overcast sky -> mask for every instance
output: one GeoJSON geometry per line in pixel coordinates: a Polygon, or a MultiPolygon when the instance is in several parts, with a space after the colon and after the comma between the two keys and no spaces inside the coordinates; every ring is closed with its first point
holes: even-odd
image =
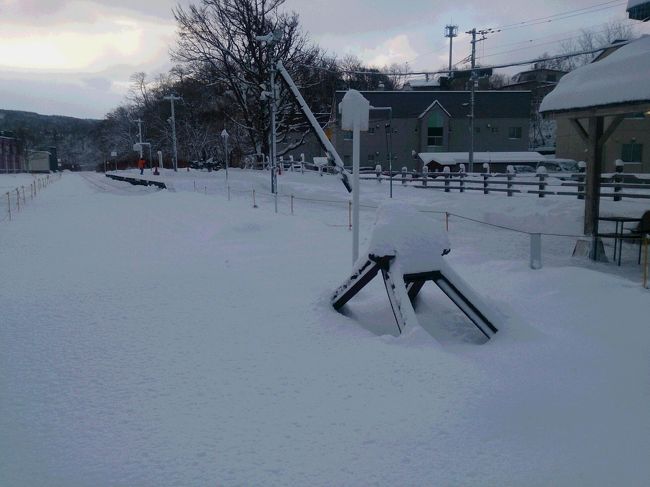
{"type": "MultiPolygon", "coordinates": [[[[199,3],[196,0],[0,0],[0,108],[92,118],[99,118],[123,101],[132,72],[144,71],[153,76],[170,68],[169,49],[175,42],[175,23],[171,9],[178,4],[199,3]]],[[[454,63],[469,54],[470,45],[464,32],[474,27],[482,28],[512,25],[507,29],[491,36],[478,47],[479,60],[487,64],[529,59],[542,53],[557,51],[559,40],[576,36],[582,28],[602,29],[609,20],[622,20],[634,26],[637,34],[650,32],[647,25],[627,20],[625,0],[518,0],[456,0],[286,0],[285,8],[299,12],[303,27],[320,46],[335,55],[355,54],[367,63],[379,66],[396,62],[408,62],[413,69],[437,69],[447,64],[448,56],[448,40],[444,38],[444,25],[451,22],[458,25],[461,33],[454,41],[454,63]],[[544,19],[533,25],[518,27],[510,24],[566,13],[575,10],[571,17],[544,19]]]]}

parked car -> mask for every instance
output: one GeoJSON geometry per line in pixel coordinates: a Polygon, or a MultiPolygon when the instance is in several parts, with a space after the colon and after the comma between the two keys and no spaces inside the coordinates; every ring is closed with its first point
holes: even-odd
{"type": "Polygon", "coordinates": [[[547,161],[540,162],[537,164],[537,168],[542,167],[546,168],[547,172],[552,173],[558,173],[562,172],[569,173],[575,173],[579,171],[577,162],[570,160],[549,160],[547,161]]]}
{"type": "Polygon", "coordinates": [[[526,165],[513,165],[512,167],[515,173],[518,174],[533,174],[537,171],[532,166],[526,165]]]}

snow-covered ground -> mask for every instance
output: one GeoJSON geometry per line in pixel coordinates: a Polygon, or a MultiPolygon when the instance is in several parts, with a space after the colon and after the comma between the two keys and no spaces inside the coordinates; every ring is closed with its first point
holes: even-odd
{"type": "MultiPolygon", "coordinates": [[[[499,333],[488,344],[446,298],[430,284],[423,289],[416,310],[423,329],[411,329],[399,338],[382,284],[376,281],[338,313],[329,306],[329,295],[348,275],[351,265],[351,234],[348,230],[348,196],[335,177],[291,173],[281,176],[277,216],[267,192],[268,173],[230,170],[231,200],[227,199],[223,172],[165,174],[175,191],[132,186],[94,174],[68,174],[46,189],[13,220],[0,224],[0,482],[2,486],[419,485],[646,485],[650,474],[650,385],[648,381],[650,293],[641,287],[635,247],[626,248],[622,268],[571,257],[575,238],[544,237],[544,269],[528,269],[528,236],[452,217],[449,235],[453,252],[444,258],[504,317],[499,333]],[[290,213],[290,194],[295,195],[293,217],[290,213]],[[251,208],[254,187],[259,208],[251,208]]],[[[430,211],[446,211],[527,231],[580,233],[583,202],[573,198],[460,194],[396,186],[395,197],[430,211]]],[[[388,185],[369,182],[363,184],[362,243],[367,242],[376,206],[387,197],[388,185]]],[[[603,213],[641,214],[646,202],[604,202],[603,213]]],[[[432,229],[444,228],[444,215],[430,213],[432,229]]]]}

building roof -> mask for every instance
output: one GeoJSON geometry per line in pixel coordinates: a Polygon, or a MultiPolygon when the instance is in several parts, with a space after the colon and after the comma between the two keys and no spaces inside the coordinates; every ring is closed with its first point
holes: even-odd
{"type": "MultiPolygon", "coordinates": [[[[362,91],[361,94],[375,107],[393,107],[392,114],[393,118],[417,118],[436,101],[454,118],[465,118],[469,113],[470,91],[362,91]]],[[[531,101],[531,91],[477,91],[475,97],[475,118],[529,118],[531,101]]],[[[337,91],[335,97],[336,107],[340,103],[346,91],[337,91]]]]}
{"type": "Polygon", "coordinates": [[[413,88],[434,87],[440,87],[440,82],[439,78],[431,80],[410,80],[405,83],[405,87],[407,85],[413,88]]]}
{"type": "MultiPolygon", "coordinates": [[[[539,152],[474,152],[474,163],[479,164],[485,163],[502,164],[511,164],[524,163],[528,164],[547,161],[548,159],[539,152]]],[[[417,154],[426,165],[431,162],[435,162],[441,165],[455,165],[463,163],[468,163],[469,157],[468,152],[429,152],[417,154]]]]}
{"type": "Polygon", "coordinates": [[[608,56],[596,62],[583,66],[564,76],[553,91],[544,98],[540,108],[540,112],[565,112],[608,107],[612,108],[625,104],[629,105],[650,103],[650,47],[650,36],[644,36],[623,46],[608,56]]]}
{"type": "Polygon", "coordinates": [[[650,18],[650,0],[628,0],[627,11],[630,19],[646,21],[650,18]]]}

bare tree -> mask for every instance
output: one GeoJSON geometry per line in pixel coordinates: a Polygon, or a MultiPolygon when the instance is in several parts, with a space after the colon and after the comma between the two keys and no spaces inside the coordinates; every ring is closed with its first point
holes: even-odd
{"type": "MultiPolygon", "coordinates": [[[[318,48],[310,44],[305,34],[301,33],[297,14],[279,11],[285,0],[200,0],[199,5],[191,5],[186,9],[179,6],[173,11],[179,28],[178,43],[173,52],[174,59],[182,63],[193,75],[211,85],[221,87],[223,97],[230,102],[224,104],[224,113],[230,125],[240,127],[246,135],[249,148],[258,153],[268,153],[269,116],[267,104],[261,102],[262,93],[269,90],[268,82],[272,61],[281,59],[299,86],[306,89],[319,85],[319,75],[304,67],[322,64],[324,55],[318,48]],[[277,43],[264,45],[255,38],[279,30],[283,35],[277,43]]],[[[285,152],[302,144],[307,133],[305,123],[284,87],[280,86],[280,94],[278,108],[278,143],[283,144],[285,152]]]]}
{"type": "MultiPolygon", "coordinates": [[[[606,24],[605,28],[596,30],[582,30],[580,35],[575,38],[567,40],[561,43],[560,54],[568,54],[574,52],[587,51],[596,49],[600,47],[609,45],[613,42],[619,40],[629,40],[633,39],[635,35],[632,26],[619,20],[615,20],[606,24]]],[[[586,54],[550,61],[546,67],[568,71],[572,70],[589,63],[596,57],[598,53],[586,54]]]]}

